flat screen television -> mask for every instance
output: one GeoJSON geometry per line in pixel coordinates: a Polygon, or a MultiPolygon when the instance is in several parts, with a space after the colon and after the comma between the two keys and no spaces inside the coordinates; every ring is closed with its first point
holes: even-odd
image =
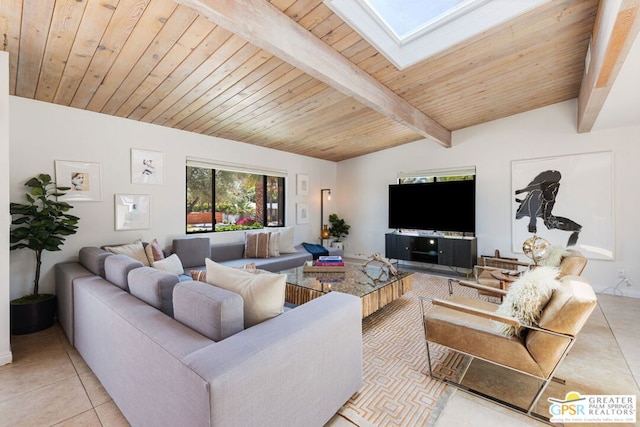
{"type": "Polygon", "coordinates": [[[389,185],[388,227],[394,229],[407,229],[454,232],[475,233],[475,179],[460,181],[440,181],[428,183],[404,184],[395,184],[389,185]]]}

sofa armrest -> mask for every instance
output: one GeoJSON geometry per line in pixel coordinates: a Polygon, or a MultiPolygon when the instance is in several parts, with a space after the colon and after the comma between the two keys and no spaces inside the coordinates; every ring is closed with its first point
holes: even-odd
{"type": "Polygon", "coordinates": [[[55,280],[55,286],[57,298],[57,314],[58,320],[70,343],[74,346],[74,308],[73,281],[78,278],[94,276],[94,274],[78,262],[65,262],[56,264],[54,268],[55,280]]]}
{"type": "Polygon", "coordinates": [[[481,309],[456,302],[439,299],[433,299],[431,301],[433,305],[437,305],[464,313],[482,317],[486,319],[495,320],[493,321],[501,322],[514,327],[518,327],[522,326],[518,320],[513,317],[498,314],[495,312],[481,309]]]}
{"type": "Polygon", "coordinates": [[[362,355],[361,300],[354,296],[333,292],[318,298],[245,330],[211,346],[198,350],[185,358],[185,363],[209,382],[211,390],[212,425],[324,425],[359,388],[362,381],[362,355]]]}
{"type": "Polygon", "coordinates": [[[463,280],[459,280],[458,283],[462,286],[472,288],[480,291],[484,291],[489,292],[503,296],[506,296],[507,292],[506,290],[501,289],[483,285],[478,283],[463,280]]]}

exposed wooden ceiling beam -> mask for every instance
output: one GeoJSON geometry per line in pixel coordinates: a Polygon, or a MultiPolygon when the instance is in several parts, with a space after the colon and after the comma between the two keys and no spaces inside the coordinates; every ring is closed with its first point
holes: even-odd
{"type": "Polygon", "coordinates": [[[585,74],[581,86],[578,101],[578,132],[582,133],[591,131],[627,55],[640,30],[640,0],[601,0],[598,11],[590,46],[590,62],[586,65],[585,74]]]}
{"type": "Polygon", "coordinates": [[[413,106],[351,62],[279,10],[269,2],[262,0],[175,0],[179,3],[192,8],[211,21],[243,38],[248,42],[265,50],[312,76],[380,113],[406,126],[418,134],[431,139],[446,147],[451,147],[451,132],[446,128],[413,106]]]}

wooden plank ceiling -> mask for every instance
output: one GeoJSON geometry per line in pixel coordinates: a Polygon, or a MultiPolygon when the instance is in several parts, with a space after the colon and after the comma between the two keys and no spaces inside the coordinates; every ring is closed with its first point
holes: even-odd
{"type": "MultiPolygon", "coordinates": [[[[10,53],[10,93],[17,96],[79,108],[334,161],[339,161],[425,138],[423,134],[340,88],[334,88],[293,61],[287,62],[210,21],[190,7],[170,0],[2,0],[0,7],[0,30],[3,34],[2,49],[10,53]]],[[[273,6],[400,98],[449,132],[577,97],[583,76],[586,52],[598,7],[598,0],[556,0],[407,69],[398,70],[320,0],[271,0],[273,6]]]]}

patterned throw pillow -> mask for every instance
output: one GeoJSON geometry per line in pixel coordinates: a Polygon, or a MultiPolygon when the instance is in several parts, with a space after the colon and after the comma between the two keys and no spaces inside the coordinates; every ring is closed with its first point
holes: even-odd
{"type": "Polygon", "coordinates": [[[270,232],[269,235],[269,257],[279,257],[280,255],[279,247],[280,233],[278,232],[270,232]]]}
{"type": "Polygon", "coordinates": [[[153,239],[145,248],[145,252],[147,256],[150,265],[153,265],[154,261],[159,261],[165,259],[164,253],[160,245],[157,240],[158,239],[153,239]]]}
{"type": "Polygon", "coordinates": [[[206,283],[206,279],[207,271],[205,270],[193,270],[189,273],[191,273],[192,280],[206,283]]]}
{"type": "Polygon", "coordinates": [[[269,233],[259,232],[261,233],[245,233],[245,247],[244,254],[245,258],[269,258],[269,233]]]}

